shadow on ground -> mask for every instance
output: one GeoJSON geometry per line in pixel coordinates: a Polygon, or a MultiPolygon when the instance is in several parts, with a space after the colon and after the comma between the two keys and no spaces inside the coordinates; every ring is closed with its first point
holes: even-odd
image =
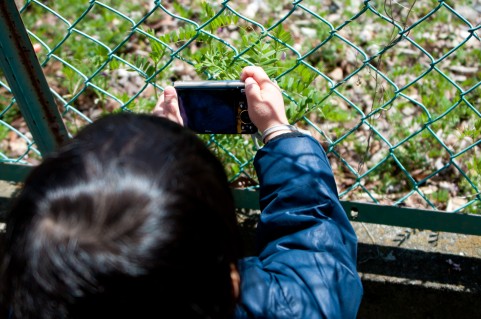
{"type": "Polygon", "coordinates": [[[436,252],[431,252],[387,246],[372,245],[360,243],[358,250],[359,259],[358,270],[362,278],[364,289],[364,295],[358,317],[359,318],[481,318],[481,309],[480,305],[481,297],[481,258],[436,252]]]}

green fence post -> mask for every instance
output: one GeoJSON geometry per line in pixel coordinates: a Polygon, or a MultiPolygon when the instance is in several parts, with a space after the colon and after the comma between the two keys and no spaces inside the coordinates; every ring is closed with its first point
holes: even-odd
{"type": "Polygon", "coordinates": [[[14,1],[0,1],[0,66],[3,70],[23,116],[40,151],[43,156],[53,151],[68,138],[68,134],[51,93],[33,48],[14,1]]]}

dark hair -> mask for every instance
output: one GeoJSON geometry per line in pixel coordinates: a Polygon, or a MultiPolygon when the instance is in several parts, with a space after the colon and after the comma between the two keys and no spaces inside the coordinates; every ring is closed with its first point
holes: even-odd
{"type": "Polygon", "coordinates": [[[223,167],[196,136],[186,129],[166,119],[145,115],[119,114],[106,117],[87,127],[73,140],[36,168],[29,177],[7,218],[6,244],[0,286],[3,306],[10,309],[16,318],[146,318],[156,314],[163,318],[227,318],[235,305],[230,277],[231,266],[240,256],[240,242],[236,222],[232,197],[223,167]]]}

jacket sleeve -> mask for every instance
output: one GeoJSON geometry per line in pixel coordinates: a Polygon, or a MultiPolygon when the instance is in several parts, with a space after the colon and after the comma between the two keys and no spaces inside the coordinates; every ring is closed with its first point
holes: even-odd
{"type": "Polygon", "coordinates": [[[261,213],[257,231],[257,242],[260,256],[247,258],[238,263],[241,276],[241,300],[236,312],[236,318],[344,318],[355,318],[362,297],[362,287],[356,269],[356,236],[339,201],[333,174],[324,151],[318,142],[311,137],[303,135],[294,137],[286,137],[271,141],[257,153],[254,164],[259,177],[261,213]]]}

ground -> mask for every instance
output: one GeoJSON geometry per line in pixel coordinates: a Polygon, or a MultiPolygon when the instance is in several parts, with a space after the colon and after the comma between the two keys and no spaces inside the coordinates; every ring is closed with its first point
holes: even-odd
{"type": "Polygon", "coordinates": [[[481,295],[481,237],[447,233],[434,233],[430,231],[361,223],[352,223],[359,238],[358,257],[358,269],[362,278],[365,292],[358,318],[481,318],[481,310],[478,306],[481,295]]]}

